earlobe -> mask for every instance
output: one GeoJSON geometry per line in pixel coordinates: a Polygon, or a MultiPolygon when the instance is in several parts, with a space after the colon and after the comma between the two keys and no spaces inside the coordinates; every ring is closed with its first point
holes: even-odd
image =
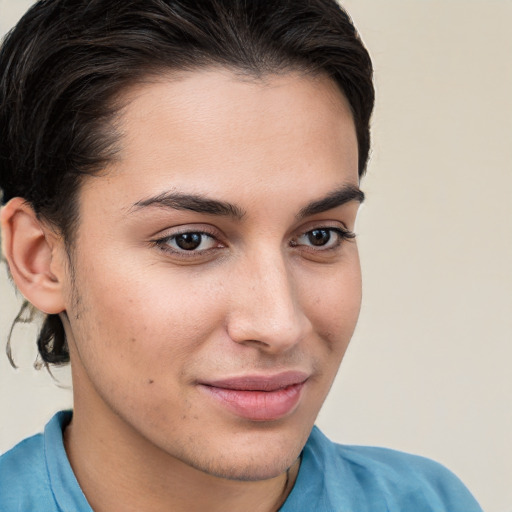
{"type": "Polygon", "coordinates": [[[12,199],[3,207],[0,215],[2,236],[2,248],[15,284],[24,297],[42,312],[49,314],[57,314],[65,310],[65,306],[63,284],[65,273],[61,252],[63,243],[59,236],[52,232],[40,222],[31,206],[22,198],[17,197],[12,199]]]}

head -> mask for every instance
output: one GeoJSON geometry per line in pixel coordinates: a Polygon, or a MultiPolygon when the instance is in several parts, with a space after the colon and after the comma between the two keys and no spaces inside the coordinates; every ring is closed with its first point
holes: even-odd
{"type": "Polygon", "coordinates": [[[13,278],[26,298],[47,315],[37,346],[44,362],[64,363],[72,359],[75,386],[85,402],[94,396],[153,444],[204,471],[235,478],[265,478],[279,473],[298,455],[334,377],[356,323],[361,298],[357,250],[350,234],[361,195],[357,185],[366,168],[370,144],[369,123],[374,97],[371,62],[347,14],[332,0],[237,1],[141,0],[47,0],[34,5],[5,40],[0,55],[0,185],[3,195],[4,248],[13,278]],[[236,381],[242,376],[269,376],[290,395],[288,401],[278,394],[253,417],[253,397],[243,397],[227,411],[223,388],[252,385],[236,381]],[[255,459],[255,448],[263,441],[277,449],[275,463],[254,463],[252,473],[239,461],[255,459]],[[185,423],[189,448],[177,448],[172,433],[180,430],[185,423]],[[222,450],[235,435],[240,456],[231,460],[222,450]],[[206,422],[220,433],[217,441],[201,435],[206,422]],[[25,233],[24,249],[16,249],[19,232],[25,233]],[[175,371],[153,365],[166,359],[175,371]]]}

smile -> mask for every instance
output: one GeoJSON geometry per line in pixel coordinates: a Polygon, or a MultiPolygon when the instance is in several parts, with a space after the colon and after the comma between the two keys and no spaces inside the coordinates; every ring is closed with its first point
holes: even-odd
{"type": "Polygon", "coordinates": [[[301,372],[287,372],[282,374],[268,377],[260,376],[252,376],[240,377],[204,383],[200,383],[200,388],[227,410],[240,417],[255,421],[275,421],[291,413],[296,408],[309,375],[301,372]]]}

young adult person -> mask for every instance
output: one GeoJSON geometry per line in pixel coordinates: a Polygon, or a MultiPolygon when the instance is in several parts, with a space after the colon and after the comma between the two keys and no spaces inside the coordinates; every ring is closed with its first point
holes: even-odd
{"type": "Polygon", "coordinates": [[[56,414],[43,433],[20,443],[0,459],[0,510],[5,511],[312,511],[480,511],[471,494],[452,473],[432,461],[384,449],[334,445],[313,426],[356,326],[361,296],[359,259],[353,232],[358,207],[364,196],[359,187],[369,153],[369,123],[374,97],[371,61],[347,14],[332,0],[45,0],[34,5],[5,40],[0,56],[0,185],[3,191],[2,246],[14,281],[28,303],[47,315],[38,342],[41,357],[49,364],[71,361],[75,410],[56,414]]]}

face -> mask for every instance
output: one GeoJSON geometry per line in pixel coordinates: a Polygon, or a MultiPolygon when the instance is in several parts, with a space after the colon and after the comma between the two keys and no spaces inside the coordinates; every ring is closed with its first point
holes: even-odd
{"type": "Polygon", "coordinates": [[[335,376],[354,329],[359,312],[361,288],[357,243],[350,238],[359,204],[357,140],[347,102],[331,80],[292,73],[255,80],[243,79],[225,70],[211,69],[158,80],[129,91],[127,105],[120,117],[121,149],[118,160],[101,176],[86,179],[79,196],[81,218],[72,257],[73,274],[67,285],[67,330],[73,367],[76,417],[86,410],[88,415],[115,424],[120,442],[129,435],[131,443],[149,447],[186,465],[214,475],[235,479],[265,479],[278,475],[292,465],[300,453],[335,376]]]}

